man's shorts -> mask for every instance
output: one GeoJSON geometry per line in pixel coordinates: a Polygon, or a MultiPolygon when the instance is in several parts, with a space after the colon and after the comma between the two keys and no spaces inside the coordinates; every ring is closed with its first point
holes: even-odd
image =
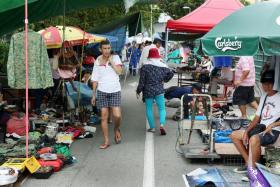
{"type": "Polygon", "coordinates": [[[274,144],[277,140],[279,136],[280,132],[280,131],[276,130],[272,130],[272,131],[273,132],[264,134],[260,133],[259,135],[260,141],[260,143],[262,146],[266,146],[274,144]]]}
{"type": "Polygon", "coordinates": [[[252,137],[254,135],[259,135],[260,141],[261,146],[266,146],[274,144],[277,140],[279,136],[280,132],[280,131],[274,130],[273,129],[271,133],[262,134],[264,133],[262,133],[266,128],[266,126],[262,124],[258,124],[253,130],[248,133],[249,137],[252,137]]]}
{"type": "Polygon", "coordinates": [[[120,107],[121,103],[121,92],[110,93],[100,92],[102,91],[97,91],[97,106],[99,109],[113,107],[120,107]]]}
{"type": "Polygon", "coordinates": [[[236,88],[233,94],[233,105],[238,105],[238,106],[242,105],[246,105],[252,103],[254,100],[254,87],[252,86],[240,86],[236,88]]]}

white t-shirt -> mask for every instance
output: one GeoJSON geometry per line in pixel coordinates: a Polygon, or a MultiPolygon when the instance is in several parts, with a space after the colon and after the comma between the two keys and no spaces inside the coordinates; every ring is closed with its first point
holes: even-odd
{"type": "MultiPolygon", "coordinates": [[[[92,73],[91,80],[94,82],[98,82],[98,87],[97,89],[102,92],[109,93],[113,93],[121,91],[121,84],[120,86],[119,76],[111,66],[107,64],[105,65],[100,65],[100,58],[103,56],[100,56],[96,59],[92,73]]],[[[116,65],[122,65],[122,63],[119,56],[117,55],[113,55],[112,60],[116,65]]]]}
{"type": "MultiPolygon", "coordinates": [[[[260,100],[260,103],[257,110],[256,114],[257,116],[261,116],[261,121],[260,123],[265,125],[267,126],[273,123],[278,119],[280,118],[280,93],[277,93],[272,96],[268,97],[270,96],[267,97],[262,113],[260,115],[266,95],[262,96],[260,100]]],[[[280,131],[280,127],[275,127],[274,130],[276,130],[280,131]]]]}

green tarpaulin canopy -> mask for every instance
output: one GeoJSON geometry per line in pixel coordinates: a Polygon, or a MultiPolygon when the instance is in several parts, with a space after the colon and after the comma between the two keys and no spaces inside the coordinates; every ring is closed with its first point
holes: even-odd
{"type": "Polygon", "coordinates": [[[251,5],[235,12],[227,17],[202,38],[200,47],[205,54],[211,56],[223,56],[227,55],[238,56],[251,56],[256,55],[260,48],[267,55],[280,55],[280,1],[269,1],[251,5]]]}
{"type": "Polygon", "coordinates": [[[129,15],[125,16],[124,16],[118,19],[116,19],[111,22],[104,25],[104,26],[93,28],[90,32],[94,33],[98,33],[102,34],[103,33],[107,33],[117,28],[123,27],[124,26],[128,26],[129,36],[134,36],[138,33],[141,33],[143,29],[143,24],[142,17],[140,12],[129,15]]]}
{"type": "MultiPolygon", "coordinates": [[[[43,20],[54,16],[63,15],[64,11],[64,6],[66,13],[76,10],[86,8],[94,8],[104,6],[108,6],[116,4],[121,4],[125,3],[127,5],[133,5],[134,2],[141,2],[145,3],[154,2],[151,0],[28,0],[29,12],[29,21],[30,23],[43,20]]],[[[24,26],[24,0],[0,0],[0,36],[7,33],[11,32],[16,29],[24,26]]]]}

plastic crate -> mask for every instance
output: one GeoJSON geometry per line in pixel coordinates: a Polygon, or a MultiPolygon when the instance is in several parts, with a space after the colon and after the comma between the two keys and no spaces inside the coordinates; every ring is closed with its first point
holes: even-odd
{"type": "Polygon", "coordinates": [[[25,161],[25,164],[30,173],[35,173],[41,166],[40,164],[34,156],[30,158],[25,161]]]}
{"type": "Polygon", "coordinates": [[[22,172],[26,168],[32,173],[36,172],[41,166],[38,161],[37,161],[35,157],[32,157],[28,159],[24,158],[14,158],[10,159],[1,166],[4,166],[17,169],[17,170],[22,172]]]}
{"type": "Polygon", "coordinates": [[[26,166],[25,167],[25,162],[26,158],[10,158],[12,159],[7,159],[9,160],[5,162],[2,166],[4,166],[16,169],[21,172],[23,172],[26,166]]]}

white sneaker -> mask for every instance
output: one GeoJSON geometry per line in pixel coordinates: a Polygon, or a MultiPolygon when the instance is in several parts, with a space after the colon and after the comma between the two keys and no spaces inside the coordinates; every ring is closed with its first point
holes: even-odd
{"type": "Polygon", "coordinates": [[[249,176],[245,176],[240,179],[244,182],[249,182],[250,181],[248,177],[249,176]]]}

